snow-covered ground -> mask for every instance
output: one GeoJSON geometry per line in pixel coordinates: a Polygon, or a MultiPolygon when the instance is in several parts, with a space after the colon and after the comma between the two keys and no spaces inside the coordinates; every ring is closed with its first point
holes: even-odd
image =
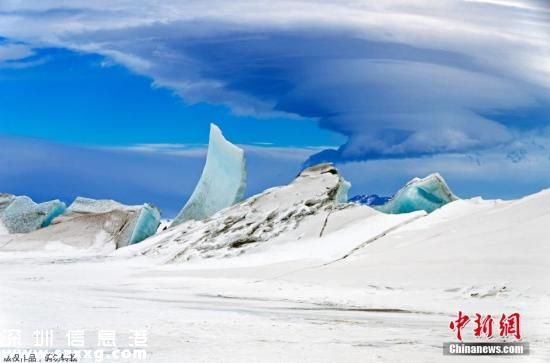
{"type": "MultiPolygon", "coordinates": [[[[195,226],[189,234],[172,228],[144,242],[109,254],[95,256],[79,251],[54,249],[39,252],[0,252],[0,329],[21,329],[24,333],[40,329],[51,329],[62,338],[69,329],[115,329],[120,332],[136,329],[149,330],[148,362],[389,362],[498,361],[549,362],[550,355],[550,189],[516,201],[457,200],[428,215],[422,212],[388,216],[363,206],[325,211],[324,207],[301,221],[302,227],[253,244],[242,254],[224,254],[189,259],[157,258],[149,252],[156,249],[162,257],[172,257],[173,249],[166,255],[152,246],[163,246],[199,233],[195,226]],[[523,340],[530,343],[531,355],[517,358],[477,357],[447,357],[442,355],[442,343],[457,340],[448,326],[460,310],[473,316],[477,312],[484,314],[520,313],[523,340]],[[311,233],[314,228],[322,227],[321,233],[311,233]]],[[[469,329],[464,331],[465,341],[476,341],[469,329]]],[[[201,231],[210,230],[212,225],[206,222],[201,231]]]]}

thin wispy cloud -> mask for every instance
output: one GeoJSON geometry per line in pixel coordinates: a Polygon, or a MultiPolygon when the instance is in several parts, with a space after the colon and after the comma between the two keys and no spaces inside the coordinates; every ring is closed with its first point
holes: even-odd
{"type": "MultiPolygon", "coordinates": [[[[135,144],[135,145],[108,147],[102,147],[104,150],[125,151],[143,153],[154,153],[168,155],[180,156],[201,157],[205,156],[208,150],[208,145],[204,144],[135,144]]],[[[303,146],[297,147],[289,146],[281,147],[273,146],[268,143],[255,143],[257,144],[237,145],[241,148],[248,154],[255,155],[275,155],[279,158],[290,158],[298,161],[302,161],[313,154],[328,148],[328,146],[303,146]]]]}
{"type": "Polygon", "coordinates": [[[13,44],[7,43],[9,44],[0,44],[0,62],[13,61],[19,60],[35,55],[31,48],[25,45],[19,44],[13,44]]]}

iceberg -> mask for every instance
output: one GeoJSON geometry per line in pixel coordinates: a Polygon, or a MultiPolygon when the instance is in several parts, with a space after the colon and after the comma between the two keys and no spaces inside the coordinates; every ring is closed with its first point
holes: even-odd
{"type": "Polygon", "coordinates": [[[8,196],[4,194],[0,198],[0,218],[5,229],[10,233],[28,233],[47,226],[58,216],[62,214],[66,209],[66,205],[59,200],[55,200],[39,204],[35,203],[32,199],[26,196],[8,196]]]}
{"type": "Polygon", "coordinates": [[[8,194],[0,193],[0,213],[2,213],[13,201],[16,197],[14,195],[10,194],[8,194]]]}
{"type": "Polygon", "coordinates": [[[14,243],[13,248],[24,250],[44,249],[51,243],[56,244],[60,243],[79,248],[104,247],[114,249],[137,243],[155,234],[160,223],[160,211],[153,206],[148,204],[133,206],[128,206],[112,200],[96,200],[88,198],[79,197],[67,208],[63,202],[56,200],[38,204],[26,196],[16,196],[9,194],[0,194],[0,235],[10,235],[5,240],[14,243]]]}
{"type": "Polygon", "coordinates": [[[73,203],[67,208],[67,212],[55,221],[54,224],[64,223],[70,220],[84,216],[105,215],[114,214],[123,215],[126,221],[121,227],[114,237],[116,241],[116,247],[118,248],[133,244],[138,243],[155,234],[160,224],[160,211],[155,207],[149,204],[133,206],[128,206],[112,200],[98,200],[81,197],[77,197],[73,203]]]}
{"type": "Polygon", "coordinates": [[[2,221],[1,216],[3,211],[9,206],[15,197],[14,195],[0,193],[0,236],[9,234],[8,230],[2,221]]]}
{"type": "Polygon", "coordinates": [[[117,249],[128,245],[132,236],[140,228],[136,228],[136,213],[132,210],[123,210],[117,209],[110,212],[103,213],[73,214],[72,217],[64,216],[57,217],[50,226],[25,234],[13,234],[6,236],[0,236],[1,245],[0,251],[5,252],[9,251],[28,252],[44,252],[57,254],[74,253],[80,254],[84,250],[86,255],[102,255],[110,253],[117,249]]]}
{"type": "Polygon", "coordinates": [[[210,128],[209,143],[206,162],[201,177],[190,198],[174,220],[171,225],[171,227],[178,225],[189,220],[202,220],[211,216],[217,212],[233,205],[242,200],[246,185],[246,164],[244,151],[231,143],[225,139],[221,131],[215,124],[211,124],[210,128]]]}
{"type": "Polygon", "coordinates": [[[393,214],[406,213],[422,210],[430,213],[446,204],[458,199],[452,192],[441,175],[437,173],[430,175],[423,179],[415,178],[410,181],[401,189],[386,203],[380,206],[374,206],[372,207],[382,212],[393,214]]]}
{"type": "Polygon", "coordinates": [[[43,228],[49,226],[54,219],[58,216],[64,213],[66,209],[66,204],[58,200],[54,200],[37,205],[37,210],[45,212],[45,217],[40,227],[43,228]]]}
{"type": "MultiPolygon", "coordinates": [[[[99,200],[83,197],[77,197],[73,202],[67,209],[67,213],[78,213],[82,214],[99,213],[105,213],[110,212],[117,209],[124,210],[129,208],[133,208],[112,200],[99,200]]],[[[133,207],[136,208],[140,207],[133,207]]]]}
{"type": "Polygon", "coordinates": [[[341,178],[341,182],[339,187],[337,191],[336,198],[335,198],[337,203],[342,204],[348,203],[348,194],[351,187],[352,186],[350,182],[346,180],[342,177],[339,178],[341,178]]]}
{"type": "Polygon", "coordinates": [[[132,229],[132,233],[128,243],[129,245],[138,243],[155,234],[160,224],[160,220],[161,216],[158,209],[146,203],[141,209],[138,216],[132,229]]]}

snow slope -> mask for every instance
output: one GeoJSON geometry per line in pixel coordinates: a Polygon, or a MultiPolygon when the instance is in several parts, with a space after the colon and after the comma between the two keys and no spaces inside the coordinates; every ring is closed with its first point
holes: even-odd
{"type": "MultiPolygon", "coordinates": [[[[358,218],[365,218],[379,213],[368,207],[341,203],[342,194],[346,192],[349,185],[338,173],[332,164],[321,164],[305,170],[289,185],[269,189],[240,203],[220,211],[211,217],[200,221],[189,221],[159,234],[135,246],[120,251],[121,255],[141,254],[160,259],[165,262],[186,261],[198,258],[227,257],[240,255],[267,242],[272,243],[287,240],[299,240],[305,238],[318,238],[330,230],[351,222],[358,218]]],[[[394,220],[410,219],[408,217],[394,220]]]]}
{"type": "Polygon", "coordinates": [[[1,220],[0,223],[0,235],[5,235],[9,234],[9,232],[2,222],[1,220]]]}
{"type": "MultiPolygon", "coordinates": [[[[246,203],[225,210],[209,221],[179,225],[136,245],[118,250],[111,255],[60,257],[54,252],[38,256],[0,248],[0,329],[21,329],[25,332],[50,328],[61,338],[66,329],[115,329],[122,332],[132,329],[149,329],[149,362],[256,362],[346,362],[371,361],[394,362],[452,362],[475,361],[462,357],[443,357],[441,344],[455,339],[448,326],[458,312],[494,314],[521,312],[523,339],[530,343],[531,355],[517,358],[482,357],[475,360],[491,362],[548,362],[550,357],[550,189],[513,201],[472,199],[454,201],[428,215],[423,212],[395,215],[384,214],[365,206],[341,206],[332,199],[340,183],[339,175],[328,172],[267,191],[246,203]],[[274,218],[286,216],[290,210],[295,218],[279,219],[273,230],[258,234],[258,241],[229,248],[240,229],[253,226],[242,222],[224,223],[229,216],[243,215],[263,229],[274,206],[284,207],[274,218]],[[307,200],[314,200],[306,214],[298,214],[307,200]],[[201,244],[193,236],[209,235],[201,244]],[[184,258],[173,258],[184,250],[184,258]],[[226,234],[224,239],[209,238],[226,234]],[[225,232],[217,230],[229,224],[225,232]]],[[[465,341],[475,341],[470,332],[465,332],[465,341]]]]}

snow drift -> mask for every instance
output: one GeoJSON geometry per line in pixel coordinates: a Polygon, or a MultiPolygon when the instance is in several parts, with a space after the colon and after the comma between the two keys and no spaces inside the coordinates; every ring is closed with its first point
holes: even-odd
{"type": "Polygon", "coordinates": [[[311,237],[317,238],[332,228],[334,223],[344,223],[349,222],[344,218],[340,219],[336,216],[345,209],[354,207],[357,211],[355,218],[377,213],[370,208],[347,204],[347,192],[350,184],[341,177],[333,164],[321,164],[302,171],[296,179],[288,185],[269,189],[240,203],[225,209],[202,221],[189,221],[156,236],[135,247],[141,254],[161,257],[168,261],[179,261],[192,259],[198,257],[206,258],[218,256],[235,256],[268,241],[272,242],[283,239],[299,239],[311,237]]]}

